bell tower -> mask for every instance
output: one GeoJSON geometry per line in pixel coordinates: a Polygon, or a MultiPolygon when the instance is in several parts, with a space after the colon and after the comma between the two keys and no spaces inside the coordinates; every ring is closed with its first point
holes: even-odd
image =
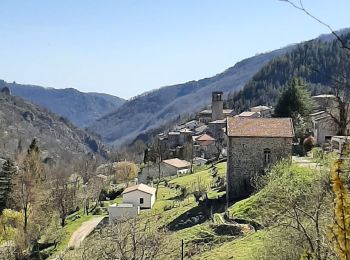
{"type": "Polygon", "coordinates": [[[212,121],[224,119],[223,108],[223,92],[212,92],[212,121]]]}

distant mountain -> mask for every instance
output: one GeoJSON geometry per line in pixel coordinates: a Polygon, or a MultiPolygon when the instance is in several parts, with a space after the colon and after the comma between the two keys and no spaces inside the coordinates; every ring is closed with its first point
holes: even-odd
{"type": "Polygon", "coordinates": [[[259,55],[243,60],[225,71],[213,77],[171,86],[164,87],[141,95],[125,103],[115,111],[99,119],[89,126],[89,130],[99,134],[104,141],[113,144],[120,144],[131,141],[137,136],[150,130],[158,127],[182,115],[195,112],[210,103],[211,95],[211,91],[220,90],[226,94],[236,89],[241,89],[255,73],[256,73],[266,64],[274,58],[284,54],[295,47],[289,45],[288,47],[259,55]]]}
{"type": "Polygon", "coordinates": [[[74,124],[79,127],[85,127],[104,115],[115,110],[122,105],[126,101],[121,98],[105,94],[95,93],[84,93],[72,88],[62,89],[47,88],[31,85],[24,85],[12,83],[7,83],[0,79],[0,89],[3,87],[9,87],[13,95],[18,96],[48,109],[53,112],[70,120],[74,124]]]}
{"type": "MultiPolygon", "coordinates": [[[[247,83],[243,89],[231,94],[227,100],[228,106],[232,108],[238,113],[247,109],[252,106],[263,104],[275,105],[283,89],[287,86],[294,76],[302,79],[306,82],[311,94],[314,95],[331,91],[329,87],[335,84],[333,79],[341,79],[340,82],[344,81],[344,76],[350,69],[350,51],[340,47],[339,43],[334,37],[322,36],[317,39],[300,44],[291,52],[283,56],[276,58],[267,64],[247,83]]],[[[350,42],[350,30],[340,30],[344,42],[350,42]]]]}
{"type": "Polygon", "coordinates": [[[68,161],[88,153],[100,155],[104,158],[107,154],[107,149],[99,140],[74,126],[64,118],[58,116],[47,110],[22,99],[22,98],[13,96],[0,92],[0,157],[4,158],[8,157],[13,158],[16,152],[27,149],[33,138],[38,139],[38,144],[43,154],[44,158],[50,158],[60,160],[68,161]]]}

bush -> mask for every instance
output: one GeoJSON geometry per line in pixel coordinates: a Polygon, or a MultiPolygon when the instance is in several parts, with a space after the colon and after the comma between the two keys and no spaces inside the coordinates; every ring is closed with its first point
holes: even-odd
{"type": "Polygon", "coordinates": [[[101,200],[107,200],[107,198],[110,200],[114,200],[116,198],[120,195],[121,195],[124,189],[123,188],[119,189],[113,188],[106,188],[108,189],[103,189],[101,192],[101,200]]]}
{"type": "Polygon", "coordinates": [[[320,147],[316,147],[311,150],[312,156],[315,161],[320,162],[322,159],[323,161],[324,156],[324,152],[320,147]]]}
{"type": "Polygon", "coordinates": [[[102,215],[103,213],[103,209],[100,207],[96,207],[98,208],[95,208],[94,212],[93,210],[93,215],[102,215]]]}
{"type": "Polygon", "coordinates": [[[174,207],[171,205],[165,205],[163,209],[163,211],[167,211],[172,209],[174,207]]]}
{"type": "Polygon", "coordinates": [[[305,156],[305,151],[303,145],[293,145],[292,150],[292,154],[298,156],[305,156]]]}

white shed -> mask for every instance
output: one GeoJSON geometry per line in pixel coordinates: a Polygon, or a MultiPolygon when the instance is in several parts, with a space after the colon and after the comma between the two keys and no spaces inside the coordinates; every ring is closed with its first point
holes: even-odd
{"type": "Polygon", "coordinates": [[[137,185],[129,187],[124,190],[122,194],[123,198],[123,203],[128,204],[132,204],[135,206],[140,206],[140,208],[152,208],[153,205],[155,201],[155,195],[156,189],[147,185],[141,183],[137,185]]]}
{"type": "Polygon", "coordinates": [[[117,204],[119,205],[114,204],[112,205],[110,205],[108,209],[109,213],[109,223],[111,224],[116,219],[120,219],[132,217],[136,216],[139,214],[140,208],[139,206],[135,206],[131,204],[117,204]]]}

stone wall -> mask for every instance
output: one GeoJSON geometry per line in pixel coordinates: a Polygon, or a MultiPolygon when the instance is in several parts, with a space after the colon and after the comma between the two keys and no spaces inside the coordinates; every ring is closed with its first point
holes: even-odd
{"type": "Polygon", "coordinates": [[[243,138],[234,137],[230,137],[228,147],[227,174],[228,192],[230,200],[246,197],[251,193],[251,178],[256,175],[261,174],[269,167],[281,159],[290,157],[292,150],[292,138],[251,138],[247,137],[243,138]],[[269,164],[265,164],[264,149],[269,149],[271,152],[271,159],[269,164]]]}

